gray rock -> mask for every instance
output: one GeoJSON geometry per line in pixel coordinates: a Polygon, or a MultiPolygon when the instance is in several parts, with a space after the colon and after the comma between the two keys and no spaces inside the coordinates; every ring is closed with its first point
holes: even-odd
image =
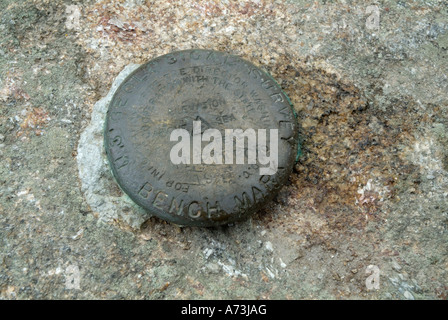
{"type": "Polygon", "coordinates": [[[138,229],[141,225],[150,216],[147,212],[139,207],[124,193],[120,196],[113,195],[110,191],[113,188],[118,188],[109,168],[103,144],[103,127],[108,106],[116,90],[124,79],[137,68],[140,66],[136,64],[131,64],[125,68],[116,78],[108,94],[94,105],[90,123],[81,134],[78,146],[77,160],[82,189],[86,200],[93,211],[98,213],[100,222],[104,222],[108,223],[116,219],[120,220],[132,227],[138,229]]]}
{"type": "Polygon", "coordinates": [[[414,297],[411,292],[408,291],[404,291],[403,296],[408,300],[414,300],[414,297]]]}

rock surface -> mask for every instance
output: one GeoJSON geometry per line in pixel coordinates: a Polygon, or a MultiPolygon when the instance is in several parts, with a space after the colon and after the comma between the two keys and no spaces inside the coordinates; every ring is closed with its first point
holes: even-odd
{"type": "Polygon", "coordinates": [[[0,2],[0,299],[76,298],[81,299],[187,299],[303,299],[446,299],[448,294],[448,204],[448,63],[448,9],[444,1],[380,1],[370,4],[352,1],[171,1],[115,0],[74,2],[33,0],[0,2]],[[147,216],[127,200],[110,176],[100,154],[101,105],[122,69],[171,51],[192,48],[207,48],[235,53],[270,72],[290,97],[299,116],[302,145],[301,156],[290,181],[271,204],[245,222],[219,228],[181,228],[147,216]],[[379,288],[371,287],[374,270],[379,270],[379,288]]]}

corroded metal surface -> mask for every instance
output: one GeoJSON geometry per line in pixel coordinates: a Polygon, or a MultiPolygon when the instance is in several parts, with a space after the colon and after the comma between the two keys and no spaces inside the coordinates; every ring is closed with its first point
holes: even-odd
{"type": "Polygon", "coordinates": [[[288,99],[274,79],[252,64],[236,56],[214,51],[202,50],[186,50],[159,57],[143,65],[129,76],[117,91],[109,107],[105,130],[105,144],[110,165],[119,185],[135,202],[160,218],[183,225],[202,226],[214,226],[243,219],[258,209],[273,197],[289,176],[297,154],[297,129],[296,120],[288,99]],[[182,128],[192,133],[193,121],[200,121],[202,132],[210,128],[223,132],[227,129],[278,130],[278,168],[273,175],[260,174],[260,161],[249,165],[247,160],[242,164],[206,164],[202,163],[174,164],[170,161],[170,152],[175,142],[169,141],[172,130],[182,128]]]}

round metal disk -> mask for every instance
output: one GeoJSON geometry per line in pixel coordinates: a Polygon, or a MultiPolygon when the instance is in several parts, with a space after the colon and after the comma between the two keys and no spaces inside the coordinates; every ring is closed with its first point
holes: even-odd
{"type": "Polygon", "coordinates": [[[249,62],[227,53],[205,50],[185,50],[161,56],[141,66],[122,83],[110,103],[105,128],[105,147],[112,172],[123,191],[138,204],[160,218],[180,225],[197,226],[217,226],[246,218],[270,200],[287,180],[295,162],[298,144],[297,123],[288,98],[272,77],[249,62]],[[244,138],[244,148],[238,147],[235,139],[227,150],[226,129],[241,130],[244,138]],[[243,161],[237,159],[236,154],[243,149],[243,161]],[[275,151],[275,130],[277,134],[278,158],[275,151]],[[264,135],[267,148],[259,148],[264,135]],[[269,164],[263,154],[263,150],[270,159],[269,164]],[[263,172],[269,167],[274,169],[269,173],[263,172]],[[204,163],[211,158],[215,160],[210,164],[204,163]],[[209,129],[215,129],[211,139],[209,129]],[[184,139],[175,132],[184,134],[184,139]],[[176,163],[181,158],[185,163],[176,163]]]}

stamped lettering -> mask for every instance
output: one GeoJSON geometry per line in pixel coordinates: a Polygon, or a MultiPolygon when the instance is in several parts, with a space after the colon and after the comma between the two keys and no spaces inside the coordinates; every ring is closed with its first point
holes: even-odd
{"type": "Polygon", "coordinates": [[[207,226],[220,225],[248,215],[265,202],[269,193],[276,192],[287,179],[296,158],[298,134],[294,115],[288,99],[274,79],[265,72],[251,63],[240,58],[223,52],[196,49],[171,53],[152,60],[130,75],[117,90],[109,106],[105,131],[105,140],[106,153],[114,175],[121,188],[142,207],[175,223],[184,225],[207,226]],[[226,130],[231,130],[235,134],[232,145],[226,148],[225,138],[226,130]],[[182,129],[188,133],[177,136],[177,141],[170,139],[173,130],[182,129]],[[175,144],[179,147],[172,153],[179,158],[173,163],[170,157],[175,144]],[[278,162],[272,155],[278,152],[278,162]],[[200,126],[195,127],[194,122],[200,122],[200,126]],[[278,140],[278,146],[270,142],[278,140]],[[249,147],[254,141],[256,147],[249,147]]]}

